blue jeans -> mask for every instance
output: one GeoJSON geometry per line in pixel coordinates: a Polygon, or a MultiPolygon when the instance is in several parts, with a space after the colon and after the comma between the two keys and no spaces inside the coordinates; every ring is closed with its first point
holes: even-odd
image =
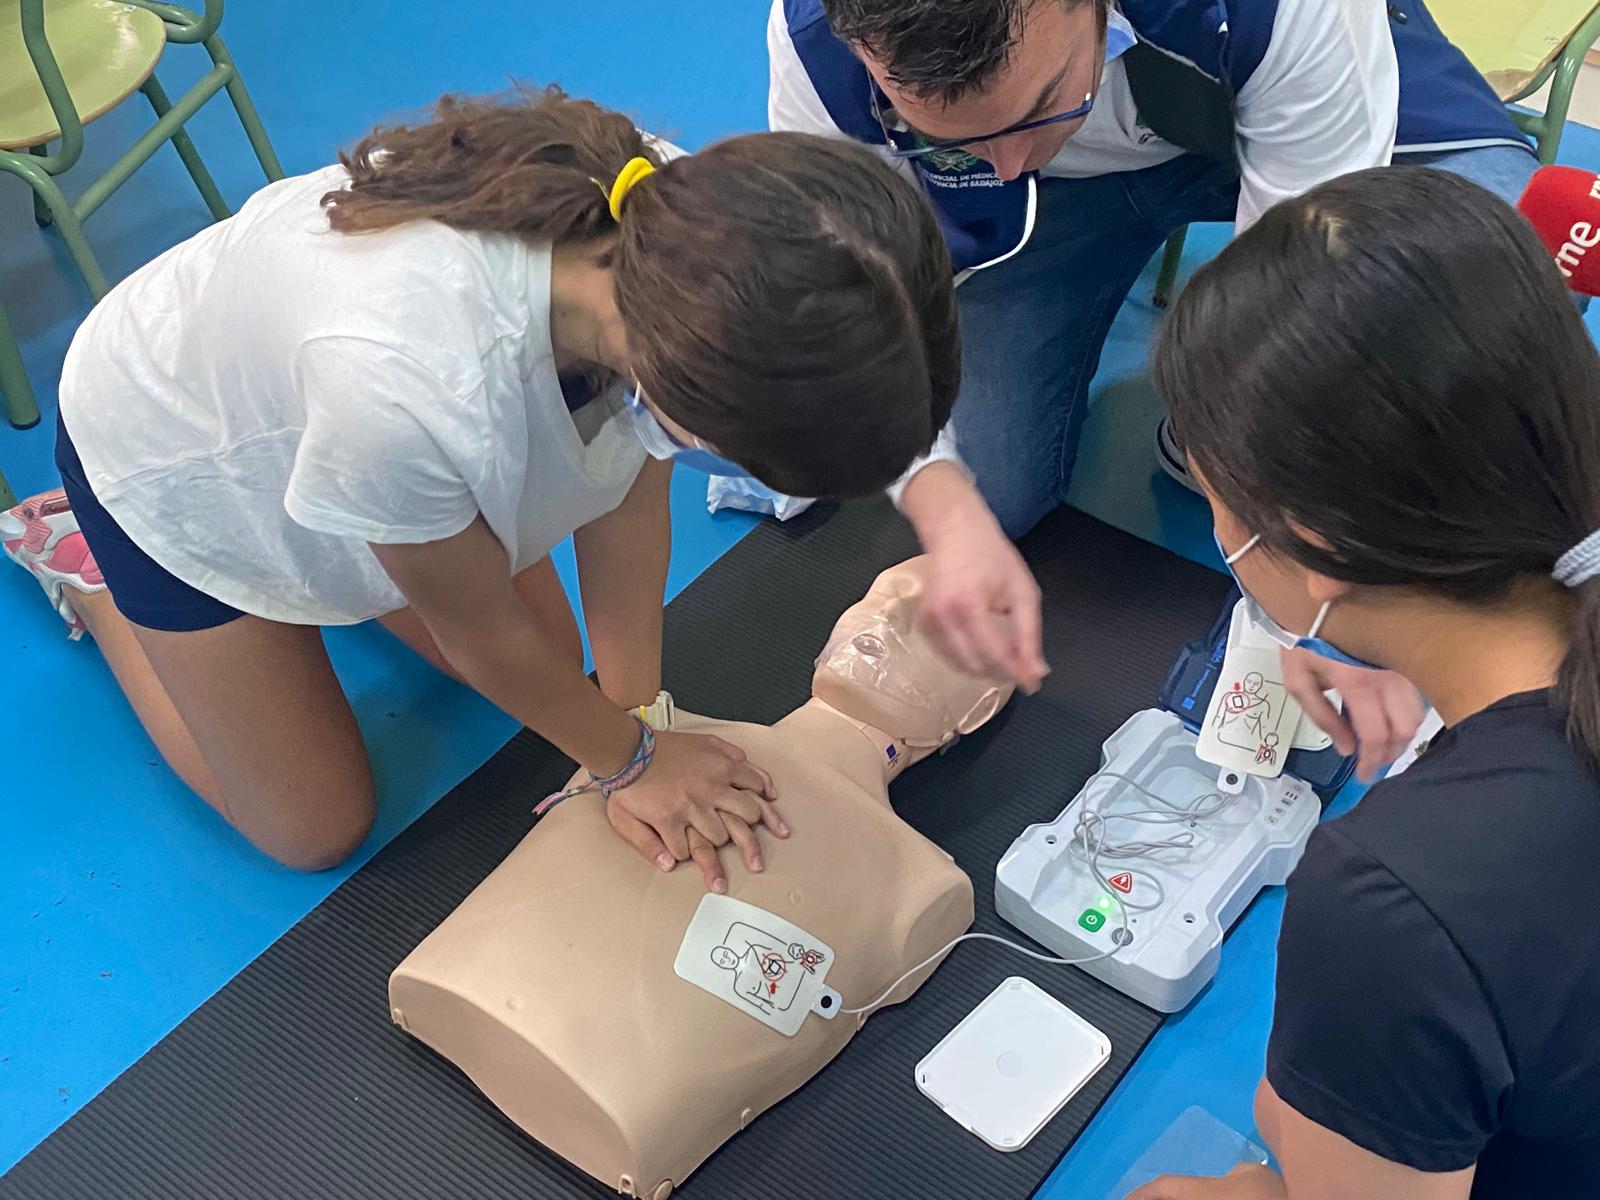
{"type": "MultiPolygon", "coordinates": [[[[1064,500],[1080,438],[1088,389],[1113,320],[1146,264],[1172,233],[1190,223],[1234,220],[1239,182],[1233,172],[1199,156],[1188,155],[1146,170],[1074,180],[1041,180],[1035,233],[1024,250],[1004,263],[973,274],[958,290],[963,348],[963,378],[955,415],[960,451],[1008,535],[1018,537],[1064,500]]],[[[1514,202],[1538,164],[1531,153],[1514,147],[1500,146],[1462,151],[1397,156],[1396,162],[1436,166],[1473,180],[1514,202]]]]}

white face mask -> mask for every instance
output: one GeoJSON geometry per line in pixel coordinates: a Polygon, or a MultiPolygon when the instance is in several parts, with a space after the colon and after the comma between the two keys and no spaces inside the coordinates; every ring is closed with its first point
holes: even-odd
{"type": "Polygon", "coordinates": [[[1305,649],[1330,660],[1365,669],[1378,669],[1375,665],[1350,655],[1317,635],[1331,607],[1332,600],[1324,602],[1307,633],[1303,636],[1291,633],[1268,614],[1238,579],[1237,574],[1232,571],[1232,565],[1261,543],[1261,534],[1254,535],[1242,546],[1231,554],[1226,553],[1219,536],[1214,535],[1214,539],[1226,565],[1234,576],[1244,600],[1247,616],[1275,642],[1286,649],[1305,649]]]}
{"type": "Polygon", "coordinates": [[[626,391],[624,395],[626,412],[630,418],[634,431],[647,453],[658,461],[672,460],[712,475],[743,479],[753,477],[744,468],[708,449],[697,438],[694,445],[684,445],[668,431],[634,391],[626,391]]]}

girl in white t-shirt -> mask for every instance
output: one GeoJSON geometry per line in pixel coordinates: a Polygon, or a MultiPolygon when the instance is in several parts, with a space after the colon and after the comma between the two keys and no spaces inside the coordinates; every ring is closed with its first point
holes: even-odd
{"type": "Polygon", "coordinates": [[[317,627],[375,619],[554,743],[591,773],[617,831],[664,870],[693,857],[714,889],[725,887],[716,849],[730,842],[759,870],[758,824],[786,837],[770,781],[736,749],[712,737],[652,732],[636,713],[660,691],[661,605],[670,545],[667,488],[673,458],[751,475],[793,494],[861,494],[885,488],[929,445],[948,416],[960,373],[949,261],[923,200],[863,148],[792,133],[750,135],[683,157],[643,138],[628,119],[554,90],[493,101],[445,98],[427,124],[378,128],[335,167],[268,186],[231,218],[173,249],[122,283],[83,323],[63,368],[58,458],[65,487],[0,516],[0,543],[38,578],[74,630],[91,631],[153,740],[187,783],[268,855],[306,870],[338,863],[364,839],[375,809],[372,769],[317,627]],[[579,634],[547,554],[573,534],[598,687],[583,674],[579,634]]]}

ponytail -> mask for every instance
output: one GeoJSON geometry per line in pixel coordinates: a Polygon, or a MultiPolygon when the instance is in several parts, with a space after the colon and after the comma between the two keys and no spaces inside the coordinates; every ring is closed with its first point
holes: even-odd
{"type": "Polygon", "coordinates": [[[1560,671],[1556,690],[1558,699],[1566,714],[1569,739],[1587,758],[1596,771],[1600,773],[1600,529],[1558,559],[1554,574],[1556,580],[1572,590],[1576,603],[1567,654],[1560,671]]]}
{"type": "Polygon", "coordinates": [[[426,124],[381,126],[339,157],[350,176],[349,184],[322,197],[332,229],[347,234],[373,232],[429,218],[463,231],[510,233],[534,241],[590,240],[615,231],[606,193],[619,170],[637,156],[659,166],[659,159],[629,118],[551,87],[538,92],[520,88],[501,98],[442,97],[426,124]]]}
{"type": "Polygon", "coordinates": [[[1464,604],[1500,604],[1522,596],[1569,617],[1568,647],[1551,697],[1565,714],[1570,744],[1600,775],[1600,356],[1547,249],[1527,221],[1502,200],[1476,184],[1436,168],[1397,166],[1349,174],[1275,207],[1193,277],[1161,329],[1153,374],[1179,439],[1218,500],[1275,551],[1320,574],[1356,586],[1402,588],[1464,604]]]}

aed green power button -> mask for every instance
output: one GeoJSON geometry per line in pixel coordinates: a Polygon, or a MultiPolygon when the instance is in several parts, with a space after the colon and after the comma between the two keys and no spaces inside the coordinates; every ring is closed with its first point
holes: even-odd
{"type": "Polygon", "coordinates": [[[1100,931],[1105,923],[1106,917],[1104,913],[1094,908],[1088,908],[1083,911],[1078,920],[1079,925],[1091,933],[1100,931]]]}

